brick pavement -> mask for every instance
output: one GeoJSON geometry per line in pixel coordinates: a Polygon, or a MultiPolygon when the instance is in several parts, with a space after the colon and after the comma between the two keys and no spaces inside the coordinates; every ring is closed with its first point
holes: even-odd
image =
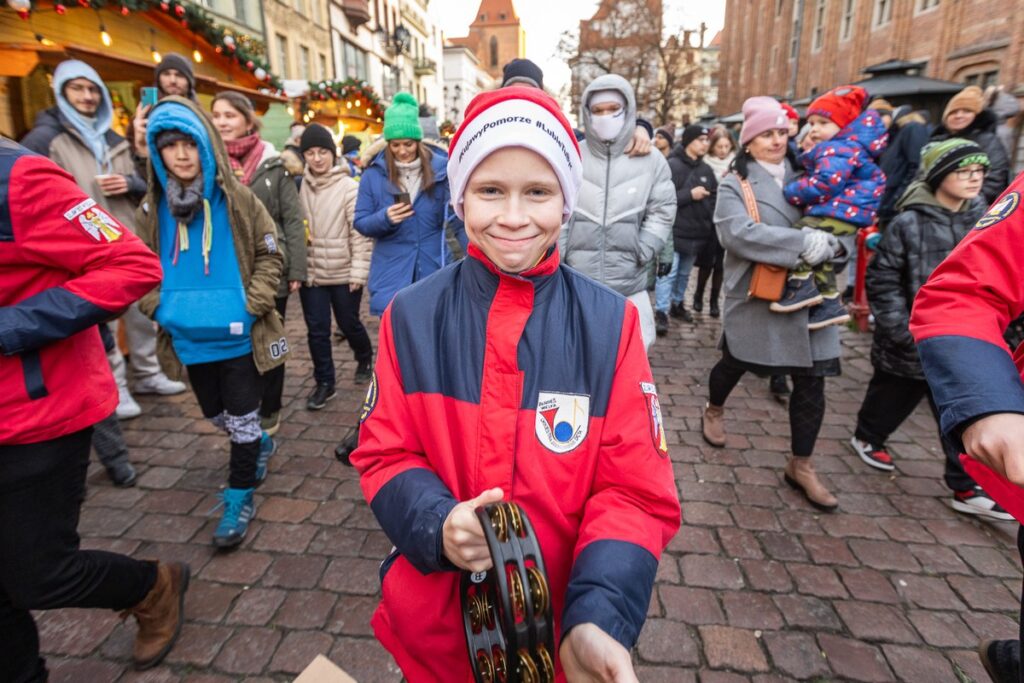
{"type": "MultiPolygon", "coordinates": [[[[728,448],[707,448],[698,432],[708,370],[716,360],[717,324],[704,318],[699,326],[678,325],[652,349],[652,362],[668,427],[685,522],[662,560],[648,621],[635,652],[641,681],[728,683],[751,680],[988,681],[973,651],[980,638],[1015,636],[1021,573],[1011,526],[969,520],[949,510],[933,420],[920,409],[891,441],[899,469],[892,476],[870,470],[844,448],[870,371],[868,335],[845,334],[844,377],[828,381],[828,410],[815,461],[841,499],[841,512],[829,516],[816,512],[780,481],[788,446],[788,413],[768,396],[766,382],[747,376],[728,404],[728,448]]],[[[158,682],[289,681],[318,653],[325,653],[363,683],[400,681],[400,673],[372,637],[367,623],[378,595],[377,565],[391,547],[362,499],[354,472],[333,460],[332,448],[353,419],[363,391],[342,380],[339,395],[322,413],[306,412],[303,401],[312,384],[298,302],[293,300],[289,326],[295,354],[289,366],[281,447],[257,496],[259,510],[244,546],[232,554],[216,555],[209,542],[217,517],[208,515],[226,478],[226,441],[202,420],[191,394],[167,398],[142,397],[144,416],[123,425],[141,475],[137,489],[115,490],[94,465],[80,526],[85,546],[191,562],[194,578],[187,602],[188,620],[178,645],[161,667],[141,675],[127,670],[134,624],[123,624],[110,612],[63,609],[39,615],[41,634],[55,682],[154,681],[158,682]]],[[[340,379],[355,372],[346,348],[336,346],[340,379]]]]}

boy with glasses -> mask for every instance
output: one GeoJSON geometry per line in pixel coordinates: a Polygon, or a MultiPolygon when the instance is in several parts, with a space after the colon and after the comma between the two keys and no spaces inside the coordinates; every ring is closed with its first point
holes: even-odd
{"type": "MultiPolygon", "coordinates": [[[[932,272],[965,236],[984,212],[984,203],[979,197],[990,160],[978,145],[967,140],[955,138],[924,147],[921,158],[922,180],[912,183],[897,204],[898,216],[890,223],[867,270],[866,284],[875,326],[871,357],[874,370],[859,415],[851,447],[869,467],[891,472],[896,466],[885,445],[889,437],[926,397],[937,420],[938,415],[909,327],[912,301],[932,272]]],[[[1011,519],[1008,513],[995,503],[964,470],[959,460],[961,450],[950,438],[939,434],[946,457],[945,481],[953,492],[952,507],[960,512],[1001,520],[1011,519]]]]}

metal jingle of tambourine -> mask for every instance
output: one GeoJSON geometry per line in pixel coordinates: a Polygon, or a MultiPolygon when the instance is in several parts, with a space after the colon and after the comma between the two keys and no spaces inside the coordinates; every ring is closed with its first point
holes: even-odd
{"type": "Polygon", "coordinates": [[[475,683],[554,683],[554,650],[550,590],[539,544],[525,512],[516,503],[497,503],[477,509],[493,564],[493,570],[477,573],[463,572],[461,584],[464,627],[475,683]]]}

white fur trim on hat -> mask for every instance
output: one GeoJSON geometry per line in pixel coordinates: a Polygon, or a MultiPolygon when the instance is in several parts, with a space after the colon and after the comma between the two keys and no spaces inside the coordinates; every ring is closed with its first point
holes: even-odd
{"type": "Polygon", "coordinates": [[[577,203],[577,197],[582,181],[582,162],[576,147],[573,133],[548,110],[539,104],[523,99],[507,99],[498,102],[480,112],[461,129],[455,145],[449,150],[448,177],[453,207],[459,217],[464,219],[463,198],[467,183],[473,171],[487,156],[500,149],[508,147],[523,147],[540,155],[550,164],[558,179],[563,195],[563,223],[571,216],[577,203]]]}

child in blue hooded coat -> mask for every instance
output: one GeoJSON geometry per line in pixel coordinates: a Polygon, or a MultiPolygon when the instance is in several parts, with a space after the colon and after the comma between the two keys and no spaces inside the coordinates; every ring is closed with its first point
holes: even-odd
{"type": "MultiPolygon", "coordinates": [[[[882,116],[875,110],[862,111],[868,93],[858,86],[840,86],[817,98],[808,108],[809,135],[816,145],[800,156],[807,173],[784,187],[785,198],[793,205],[805,208],[805,216],[796,226],[805,229],[821,231],[821,247],[831,250],[834,258],[841,249],[837,237],[855,235],[857,229],[875,224],[886,178],[877,163],[888,142],[888,134],[882,116]]],[[[821,264],[812,268],[803,265],[791,271],[782,299],[770,305],[771,311],[786,313],[813,306],[808,319],[808,328],[812,330],[846,322],[850,318],[840,300],[832,258],[826,258],[821,264]]]]}
{"type": "Polygon", "coordinates": [[[230,436],[231,445],[229,484],[223,495],[224,515],[214,534],[214,545],[225,548],[237,546],[243,539],[254,512],[253,491],[266,475],[267,462],[275,447],[272,439],[261,432],[258,410],[262,391],[262,374],[283,363],[288,347],[274,302],[283,262],[273,221],[260,201],[234,176],[222,139],[195,103],[180,97],[167,97],[155,106],[149,117],[146,136],[150,154],[150,188],[139,212],[139,235],[160,257],[165,274],[161,286],[140,302],[140,308],[159,323],[161,330],[160,359],[170,376],[180,375],[183,364],[204,415],[230,436]]]}

